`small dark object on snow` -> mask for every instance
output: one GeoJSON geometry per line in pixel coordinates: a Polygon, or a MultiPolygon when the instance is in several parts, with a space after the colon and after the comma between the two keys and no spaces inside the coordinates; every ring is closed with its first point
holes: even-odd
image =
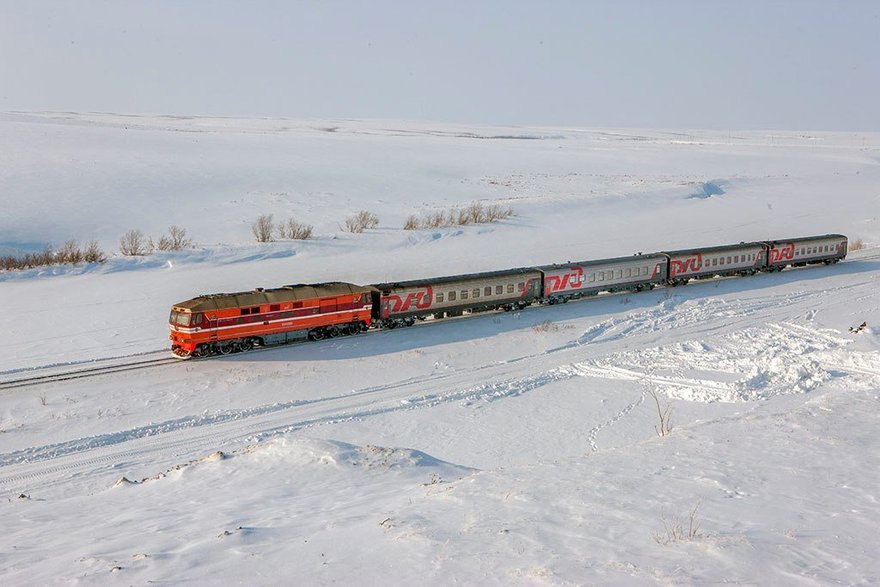
{"type": "Polygon", "coordinates": [[[854,328],[850,327],[849,331],[852,333],[858,333],[862,331],[867,328],[867,324],[866,321],[854,328]]]}

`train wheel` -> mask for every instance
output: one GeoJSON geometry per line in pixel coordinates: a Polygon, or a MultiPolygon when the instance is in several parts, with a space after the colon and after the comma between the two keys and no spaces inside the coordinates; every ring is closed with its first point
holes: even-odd
{"type": "Polygon", "coordinates": [[[252,349],[254,345],[253,340],[254,339],[246,338],[239,343],[239,347],[242,352],[246,352],[252,349]]]}
{"type": "Polygon", "coordinates": [[[208,346],[203,344],[199,344],[192,352],[192,356],[198,358],[203,358],[209,355],[210,351],[208,346]]]}
{"type": "Polygon", "coordinates": [[[322,340],[325,336],[325,332],[321,329],[315,329],[310,333],[310,337],[314,340],[322,340]]]}
{"type": "Polygon", "coordinates": [[[219,354],[223,355],[227,355],[233,352],[234,348],[234,344],[230,341],[226,341],[218,344],[218,350],[219,354]]]}

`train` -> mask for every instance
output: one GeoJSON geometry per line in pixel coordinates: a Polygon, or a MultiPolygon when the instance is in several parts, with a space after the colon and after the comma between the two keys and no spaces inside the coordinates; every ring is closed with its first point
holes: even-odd
{"type": "Polygon", "coordinates": [[[697,280],[780,271],[788,267],[837,263],[847,255],[848,238],[840,233],[667,251],[605,259],[595,259],[478,273],[363,285],[340,282],[289,285],[268,289],[258,288],[245,292],[202,295],[173,305],[170,313],[171,349],[175,357],[186,358],[222,355],[293,342],[359,334],[371,329],[388,329],[410,326],[423,319],[440,319],[482,312],[522,309],[537,303],[551,305],[613,292],[639,292],[660,286],[675,287],[697,280]]]}

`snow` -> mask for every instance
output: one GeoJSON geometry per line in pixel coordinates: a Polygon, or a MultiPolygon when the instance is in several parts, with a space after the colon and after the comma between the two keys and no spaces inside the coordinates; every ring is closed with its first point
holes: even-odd
{"type": "Polygon", "coordinates": [[[524,310],[419,324],[415,327],[0,392],[1,583],[8,585],[57,584],[453,584],[544,585],[685,583],[860,584],[880,582],[877,558],[880,397],[880,134],[498,128],[394,121],[234,119],[71,113],[0,113],[0,254],[95,238],[110,252],[130,227],[158,238],[172,223],[185,227],[197,248],[136,259],[113,256],[106,264],[0,273],[0,381],[114,358],[165,356],[170,304],[204,293],[330,280],[367,283],[760,239],[840,232],[867,244],[843,263],[524,310]],[[475,202],[509,204],[516,216],[490,225],[402,231],[406,216],[475,202]],[[255,244],[249,223],[265,212],[314,224],[315,240],[255,244]],[[381,227],[356,236],[339,230],[345,218],[362,208],[377,213],[381,227]],[[658,437],[658,410],[670,406],[672,433],[658,437]]]}

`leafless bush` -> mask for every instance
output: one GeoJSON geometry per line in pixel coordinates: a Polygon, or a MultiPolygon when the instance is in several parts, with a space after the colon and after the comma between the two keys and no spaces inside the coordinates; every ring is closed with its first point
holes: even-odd
{"type": "Polygon", "coordinates": [[[88,263],[101,263],[105,262],[107,258],[96,240],[91,240],[83,253],[83,260],[88,263]]]}
{"type": "Polygon", "coordinates": [[[290,217],[287,222],[279,225],[278,230],[279,238],[297,240],[306,240],[312,237],[313,230],[313,226],[301,223],[290,217]]]}
{"type": "Polygon", "coordinates": [[[274,231],[274,226],[273,215],[269,214],[265,214],[258,217],[256,221],[252,225],[252,231],[257,241],[263,243],[270,242],[273,240],[272,235],[274,231]]]}
{"type": "Polygon", "coordinates": [[[186,237],[186,230],[173,224],[169,229],[168,235],[162,235],[158,242],[157,249],[164,251],[178,251],[192,247],[193,243],[192,239],[186,237]]]}
{"type": "Polygon", "coordinates": [[[858,238],[849,242],[847,248],[850,251],[855,251],[864,249],[865,245],[862,239],[858,238]]]}
{"type": "Polygon", "coordinates": [[[405,230],[416,230],[419,228],[420,224],[418,217],[415,215],[409,215],[405,221],[403,228],[405,230]]]}
{"type": "Polygon", "coordinates": [[[76,240],[67,240],[56,253],[56,260],[60,263],[76,264],[82,262],[84,259],[84,253],[80,248],[76,240]]]}
{"type": "Polygon", "coordinates": [[[447,216],[441,211],[435,211],[427,214],[427,216],[423,219],[421,224],[422,228],[439,228],[447,225],[447,216]]]}
{"type": "Polygon", "coordinates": [[[141,230],[133,229],[125,233],[120,240],[120,253],[125,256],[142,256],[151,253],[153,249],[153,245],[152,240],[147,238],[141,230]]]}
{"type": "Polygon", "coordinates": [[[555,332],[559,330],[559,326],[551,321],[547,320],[534,325],[532,329],[535,332],[542,333],[551,332],[555,332]]]}
{"type": "Polygon", "coordinates": [[[504,206],[497,204],[487,206],[484,210],[484,215],[485,219],[484,222],[489,223],[499,220],[508,218],[513,216],[513,210],[508,206],[504,206]]]}
{"type": "Polygon", "coordinates": [[[346,219],[344,228],[347,232],[356,233],[361,233],[367,229],[372,229],[378,227],[379,221],[378,217],[374,213],[363,210],[354,215],[346,219]]]}
{"type": "Polygon", "coordinates": [[[659,426],[655,426],[655,430],[660,437],[663,437],[671,433],[672,429],[671,420],[671,414],[672,404],[668,404],[662,409],[659,398],[655,390],[646,383],[646,392],[653,398],[658,412],[659,426]]]}
{"type": "Polygon", "coordinates": [[[665,546],[677,542],[688,542],[693,541],[701,537],[699,522],[698,522],[695,516],[700,505],[699,501],[691,511],[688,518],[687,528],[685,528],[684,523],[678,520],[667,520],[666,515],[661,515],[661,520],[664,528],[661,532],[655,533],[654,538],[657,543],[665,546]]]}
{"type": "Polygon", "coordinates": [[[470,223],[476,224],[485,223],[486,221],[486,213],[483,204],[479,202],[474,202],[467,206],[464,210],[466,216],[470,223]]]}

